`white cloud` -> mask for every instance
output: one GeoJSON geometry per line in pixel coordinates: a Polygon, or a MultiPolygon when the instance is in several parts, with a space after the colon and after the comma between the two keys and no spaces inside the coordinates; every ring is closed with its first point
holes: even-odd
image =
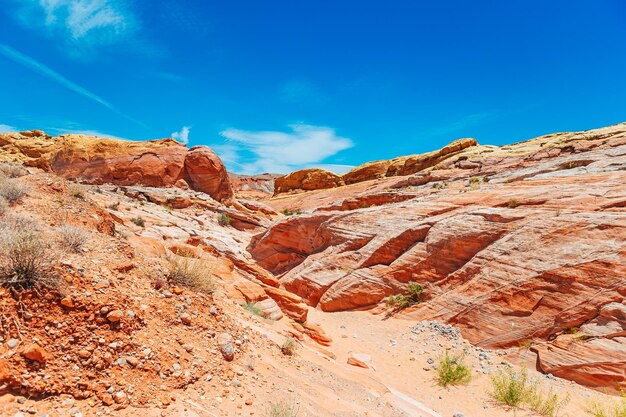
{"type": "Polygon", "coordinates": [[[0,133],[14,132],[18,130],[14,127],[9,125],[4,124],[0,124],[0,133]]]}
{"type": "Polygon", "coordinates": [[[61,35],[70,49],[84,50],[101,45],[112,45],[126,38],[137,28],[137,21],[131,12],[127,0],[21,0],[17,13],[18,20],[25,26],[30,28],[41,27],[56,35],[61,35]]]}
{"type": "Polygon", "coordinates": [[[350,139],[338,136],[333,128],[299,124],[289,125],[292,131],[288,133],[276,131],[246,131],[235,129],[226,129],[219,134],[228,140],[224,145],[213,146],[226,164],[232,166],[232,170],[245,174],[255,174],[264,172],[279,173],[287,173],[303,168],[312,167],[331,166],[322,162],[341,151],[352,147],[353,143],[350,139]]]}
{"type": "Polygon", "coordinates": [[[84,88],[69,80],[57,72],[31,57],[24,54],[6,45],[0,43],[0,54],[17,63],[31,70],[80,95],[98,103],[114,112],[139,125],[144,126],[144,124],[122,113],[110,103],[94,93],[84,88]]]}
{"type": "Polygon", "coordinates": [[[171,137],[182,143],[187,144],[188,144],[189,140],[189,134],[191,127],[189,126],[183,126],[181,130],[182,131],[171,133],[171,137]]]}

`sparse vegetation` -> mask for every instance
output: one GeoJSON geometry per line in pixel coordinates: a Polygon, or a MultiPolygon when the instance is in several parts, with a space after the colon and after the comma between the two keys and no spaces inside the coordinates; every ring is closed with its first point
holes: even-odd
{"type": "Polygon", "coordinates": [[[514,408],[518,408],[532,399],[536,392],[536,384],[530,381],[527,371],[516,372],[510,368],[504,371],[500,371],[496,374],[491,376],[492,390],[489,395],[499,403],[514,408]]]}
{"type": "Polygon", "coordinates": [[[407,287],[405,293],[393,295],[389,296],[387,300],[387,305],[393,307],[397,309],[403,309],[419,303],[421,302],[421,296],[423,292],[423,287],[419,284],[415,282],[410,282],[407,287]]]}
{"type": "Polygon", "coordinates": [[[592,401],[590,404],[585,410],[587,413],[594,417],[626,417],[626,399],[622,398],[621,400],[617,400],[612,402],[608,402],[592,401]]]}
{"type": "Polygon", "coordinates": [[[0,222],[0,281],[3,285],[15,288],[28,288],[38,285],[53,287],[58,287],[58,277],[51,269],[53,256],[49,247],[43,238],[38,223],[24,215],[14,214],[0,222]]]}
{"type": "Polygon", "coordinates": [[[256,304],[252,303],[246,303],[243,308],[248,311],[255,315],[260,317],[264,317],[264,315],[262,311],[256,304]]]}
{"type": "Polygon", "coordinates": [[[510,208],[512,209],[518,207],[520,204],[518,200],[513,198],[512,198],[508,201],[507,205],[509,209],[510,208]]]}
{"type": "Polygon", "coordinates": [[[287,337],[283,343],[281,347],[281,352],[285,355],[290,356],[294,356],[296,353],[298,349],[298,344],[295,339],[291,337],[287,337]]]}
{"type": "Polygon", "coordinates": [[[232,222],[233,219],[228,214],[222,213],[218,215],[218,224],[221,226],[229,226],[232,222]]]}
{"type": "Polygon", "coordinates": [[[10,178],[14,178],[24,176],[28,174],[28,170],[22,165],[14,162],[9,162],[5,161],[0,163],[0,175],[10,178]]]}
{"type": "Polygon", "coordinates": [[[138,216],[130,220],[136,225],[140,227],[145,227],[145,220],[140,216],[138,216]]]}
{"type": "Polygon", "coordinates": [[[483,176],[483,181],[484,183],[488,183],[490,181],[490,177],[486,176],[484,178],[483,176]]]}
{"type": "Polygon", "coordinates": [[[462,355],[450,356],[448,352],[446,351],[444,356],[441,357],[437,366],[437,376],[439,385],[445,387],[449,385],[459,385],[468,383],[471,379],[471,372],[469,367],[464,364],[464,359],[462,355]]]}
{"type": "Polygon", "coordinates": [[[4,197],[0,196],[0,216],[4,214],[7,208],[8,204],[7,200],[4,197]]]}
{"type": "Polygon", "coordinates": [[[68,189],[68,193],[69,195],[78,199],[84,200],[86,197],[87,189],[88,188],[83,185],[78,183],[73,183],[73,182],[69,184],[68,189]]]}
{"type": "Polygon", "coordinates": [[[115,203],[112,203],[106,207],[112,210],[118,211],[119,209],[120,202],[119,201],[115,203]]]}
{"type": "Polygon", "coordinates": [[[199,259],[171,255],[167,258],[169,263],[168,270],[168,281],[188,287],[195,290],[211,293],[215,290],[215,285],[208,267],[206,261],[199,259]]]}
{"type": "Polygon", "coordinates": [[[282,401],[280,402],[274,402],[269,405],[266,415],[268,417],[299,417],[299,407],[292,403],[282,401]]]}
{"type": "Polygon", "coordinates": [[[444,181],[440,183],[438,182],[433,184],[432,188],[435,189],[439,190],[442,189],[447,188],[448,184],[448,182],[446,181],[444,181]]]}
{"type": "Polygon", "coordinates": [[[86,231],[82,228],[67,224],[65,224],[57,228],[57,232],[61,240],[62,245],[66,248],[74,252],[80,252],[80,251],[88,240],[88,235],[86,231]]]}
{"type": "Polygon", "coordinates": [[[27,185],[16,182],[14,179],[6,178],[0,178],[0,196],[4,197],[10,205],[14,205],[20,203],[24,197],[28,194],[30,188],[27,185]]]}
{"type": "Polygon", "coordinates": [[[470,184],[476,184],[480,182],[481,181],[480,178],[476,177],[471,177],[469,181],[470,184]]]}
{"type": "Polygon", "coordinates": [[[559,417],[560,412],[569,401],[569,395],[564,398],[559,398],[558,394],[551,389],[548,392],[544,393],[540,390],[536,390],[530,395],[529,404],[531,410],[540,415],[547,417],[559,417]]]}
{"type": "Polygon", "coordinates": [[[286,216],[289,216],[302,214],[302,210],[298,208],[294,209],[284,208],[281,213],[286,216]]]}

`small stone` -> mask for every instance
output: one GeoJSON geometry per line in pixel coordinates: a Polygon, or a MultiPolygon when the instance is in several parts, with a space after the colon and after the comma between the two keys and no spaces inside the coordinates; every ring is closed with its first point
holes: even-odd
{"type": "Polygon", "coordinates": [[[126,395],[124,391],[119,391],[114,394],[114,398],[115,402],[119,404],[124,402],[126,399],[126,395]]]}
{"type": "Polygon", "coordinates": [[[21,353],[24,357],[30,360],[42,363],[44,363],[48,360],[49,354],[45,349],[36,344],[30,344],[23,349],[21,353]]]}
{"type": "Polygon", "coordinates": [[[78,356],[83,359],[86,359],[90,357],[92,353],[85,349],[81,349],[78,353],[78,356]]]}
{"type": "Polygon", "coordinates": [[[127,357],[126,360],[130,366],[135,367],[138,365],[138,359],[134,357],[127,357]]]}
{"type": "Polygon", "coordinates": [[[209,374],[205,377],[205,381],[211,381],[213,379],[213,375],[209,374]]]}
{"type": "Polygon", "coordinates": [[[18,396],[16,399],[16,402],[19,404],[24,404],[26,402],[26,398],[22,396],[18,396]]]}
{"type": "Polygon", "coordinates": [[[452,417],[465,417],[465,415],[461,412],[455,412],[452,417]]]}
{"type": "Polygon", "coordinates": [[[15,348],[18,344],[19,343],[17,339],[10,339],[7,343],[8,347],[12,349],[13,348],[15,348]]]}
{"type": "Polygon", "coordinates": [[[172,366],[172,367],[174,370],[175,371],[180,371],[181,369],[181,365],[177,363],[174,363],[172,366]]]}
{"type": "Polygon", "coordinates": [[[209,313],[214,316],[218,314],[218,312],[215,306],[213,305],[212,305],[209,310],[209,313]]]}
{"type": "Polygon", "coordinates": [[[123,367],[127,364],[127,362],[126,358],[119,358],[117,361],[118,366],[123,367]]]}
{"type": "Polygon", "coordinates": [[[173,287],[172,290],[173,293],[177,295],[179,295],[183,293],[183,290],[181,288],[177,287],[173,287]]]}
{"type": "Polygon", "coordinates": [[[192,320],[192,317],[187,313],[183,313],[180,317],[182,323],[187,325],[191,324],[192,320]]]}
{"type": "Polygon", "coordinates": [[[163,290],[161,294],[167,298],[171,298],[173,295],[170,291],[166,290],[163,290]]]}
{"type": "Polygon", "coordinates": [[[69,308],[73,308],[74,306],[74,304],[72,298],[68,297],[64,297],[60,302],[62,306],[69,308]]]}
{"type": "Polygon", "coordinates": [[[242,385],[236,376],[235,378],[234,376],[233,381],[233,385],[237,387],[241,387],[242,385]]]}
{"type": "Polygon", "coordinates": [[[245,403],[248,407],[249,406],[253,404],[253,401],[250,399],[246,399],[245,403]]]}
{"type": "Polygon", "coordinates": [[[124,315],[123,311],[119,310],[113,310],[108,313],[106,317],[108,321],[114,323],[118,322],[122,319],[124,315]]]}
{"type": "Polygon", "coordinates": [[[232,336],[227,333],[223,333],[218,336],[218,343],[222,354],[224,358],[228,361],[232,361],[234,358],[234,348],[232,344],[232,336]]]}

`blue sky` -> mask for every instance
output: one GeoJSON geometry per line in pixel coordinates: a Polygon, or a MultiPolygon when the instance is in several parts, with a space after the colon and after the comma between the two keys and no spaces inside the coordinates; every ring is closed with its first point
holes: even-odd
{"type": "Polygon", "coordinates": [[[192,145],[212,145],[231,171],[243,173],[284,172],[317,165],[341,172],[364,162],[432,150],[460,137],[475,137],[481,144],[505,144],[556,131],[582,130],[626,121],[626,2],[619,0],[431,1],[407,0],[225,1],[115,0],[0,0],[0,131],[40,128],[53,134],[80,132],[138,140],[173,136],[192,145]]]}

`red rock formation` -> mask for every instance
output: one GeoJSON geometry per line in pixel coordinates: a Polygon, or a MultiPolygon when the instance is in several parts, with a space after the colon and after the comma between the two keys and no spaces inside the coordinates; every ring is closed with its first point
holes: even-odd
{"type": "Polygon", "coordinates": [[[77,180],[95,184],[112,183],[120,185],[171,186],[181,186],[188,185],[195,190],[205,192],[220,201],[229,201],[233,195],[226,170],[222,162],[210,148],[203,146],[195,147],[189,150],[183,145],[171,139],[148,141],[128,141],[79,135],[63,135],[56,137],[51,137],[40,131],[28,131],[19,133],[0,134],[0,151],[12,160],[54,172],[68,179],[77,180]]]}
{"type": "MultiPolygon", "coordinates": [[[[425,302],[405,314],[417,319],[436,319],[460,326],[464,337],[481,346],[492,348],[518,346],[521,341],[551,339],[570,328],[590,324],[621,314],[615,303],[624,303],[626,291],[626,124],[588,132],[552,135],[505,147],[470,147],[440,163],[430,175],[418,174],[415,181],[388,179],[372,181],[369,192],[350,196],[309,213],[286,218],[252,240],[249,251],[261,266],[280,276],[280,282],[286,289],[302,296],[308,304],[330,312],[378,305],[387,296],[403,292],[407,282],[416,281],[425,287],[425,302]]],[[[541,369],[594,386],[625,386],[624,369],[626,346],[621,319],[613,318],[607,331],[592,333],[599,338],[572,345],[579,356],[566,354],[570,346],[555,342],[554,348],[538,348],[541,369]]],[[[320,201],[327,191],[317,191],[313,200],[304,195],[282,196],[276,201],[283,205],[320,201]]]]}
{"type": "Polygon", "coordinates": [[[331,188],[340,186],[344,184],[340,176],[324,169],[313,168],[311,169],[306,169],[294,172],[276,179],[274,190],[275,195],[278,194],[296,190],[311,190],[331,188]]]}

